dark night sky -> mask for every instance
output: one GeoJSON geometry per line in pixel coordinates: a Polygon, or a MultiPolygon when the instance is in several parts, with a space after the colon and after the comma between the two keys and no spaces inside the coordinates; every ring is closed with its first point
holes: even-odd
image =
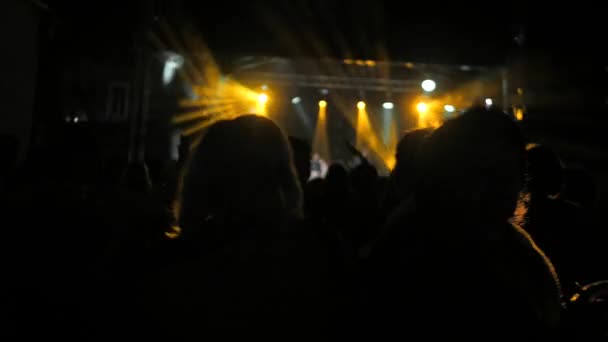
{"type": "Polygon", "coordinates": [[[386,55],[392,59],[454,63],[487,64],[502,63],[510,52],[517,46],[513,39],[522,27],[525,31],[527,48],[560,55],[565,59],[605,59],[606,55],[601,43],[606,40],[607,27],[600,13],[590,8],[576,8],[572,5],[567,8],[544,8],[540,10],[521,7],[502,12],[496,12],[501,8],[495,4],[491,6],[441,8],[444,4],[436,2],[384,1],[345,1],[297,0],[293,1],[259,1],[229,2],[233,7],[223,15],[207,11],[197,2],[192,2],[190,13],[199,17],[199,25],[211,44],[222,50],[242,51],[246,50],[263,54],[329,56],[340,58],[351,55],[356,58],[384,59],[386,55]],[[286,44],[284,40],[291,40],[292,44],[286,44]]]}
{"type": "MultiPolygon", "coordinates": [[[[183,0],[179,16],[172,21],[175,27],[186,21],[193,21],[213,51],[232,54],[274,55],[292,57],[317,57],[389,59],[428,62],[472,64],[501,64],[517,46],[513,39],[521,28],[525,28],[527,48],[553,55],[558,59],[568,60],[605,62],[607,55],[602,45],[608,31],[599,11],[589,8],[545,8],[538,10],[514,6],[507,11],[497,12],[497,4],[484,8],[477,6],[443,8],[443,4],[431,2],[378,1],[313,0],[277,1],[246,1],[236,0],[217,2],[183,0]]],[[[50,0],[49,3],[63,23],[76,36],[74,48],[81,44],[119,44],[129,39],[142,11],[138,1],[97,0],[76,2],[50,0]]],[[[157,1],[156,7],[161,12],[175,6],[175,1],[157,1]]]]}

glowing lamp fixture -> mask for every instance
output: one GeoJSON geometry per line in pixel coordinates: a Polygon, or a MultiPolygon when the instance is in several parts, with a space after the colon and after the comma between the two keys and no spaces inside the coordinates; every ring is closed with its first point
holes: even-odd
{"type": "Polygon", "coordinates": [[[421,114],[423,114],[427,113],[429,109],[428,105],[424,102],[419,102],[416,107],[418,112],[421,114]]]}
{"type": "Polygon", "coordinates": [[[436,85],[435,81],[428,79],[426,80],[424,80],[421,84],[422,89],[426,92],[431,92],[435,90],[436,89],[436,85]]]}
{"type": "Polygon", "coordinates": [[[258,102],[263,105],[267,103],[268,101],[268,95],[263,93],[258,95],[258,102]]]}
{"type": "Polygon", "coordinates": [[[384,107],[382,108],[389,110],[394,108],[394,104],[391,102],[384,102],[382,106],[384,107]]]}

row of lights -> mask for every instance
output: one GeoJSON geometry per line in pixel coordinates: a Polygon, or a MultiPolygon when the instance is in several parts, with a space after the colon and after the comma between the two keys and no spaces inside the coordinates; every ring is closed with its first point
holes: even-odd
{"type": "Polygon", "coordinates": [[[359,60],[345,59],[344,62],[344,64],[350,65],[354,64],[359,66],[363,66],[374,67],[376,64],[376,62],[371,60],[359,60]]]}
{"type": "MultiPolygon", "coordinates": [[[[429,93],[434,91],[436,88],[436,82],[432,80],[429,79],[422,81],[421,86],[424,91],[429,93]]],[[[263,93],[259,95],[258,101],[262,103],[266,103],[268,99],[267,95],[263,93]]],[[[386,102],[383,104],[383,108],[388,109],[393,109],[394,105],[390,102],[386,102]]],[[[298,104],[302,101],[300,97],[297,96],[291,99],[292,104],[298,104]]],[[[327,89],[323,89],[322,92],[326,96],[328,92],[327,89]]],[[[268,88],[265,84],[262,87],[264,91],[268,88]]]]}
{"type": "MultiPolygon", "coordinates": [[[[420,84],[423,90],[428,93],[433,92],[436,88],[436,82],[430,79],[426,79],[420,84]]],[[[428,112],[429,108],[428,104],[424,102],[419,102],[416,107],[420,113],[424,113],[428,112]]],[[[265,105],[268,100],[268,96],[263,93],[258,96],[258,102],[265,105]]],[[[443,107],[445,111],[450,113],[455,112],[456,108],[452,104],[447,104],[443,107]]],[[[382,107],[387,110],[391,110],[394,109],[394,104],[391,102],[383,102],[382,107]]],[[[291,99],[291,101],[294,105],[298,104],[303,100],[297,96],[291,99]]],[[[361,110],[365,109],[366,105],[362,100],[357,103],[357,108],[361,110]]],[[[493,100],[490,98],[485,98],[485,105],[489,107],[493,105],[493,100]]],[[[320,100],[318,104],[320,108],[326,108],[328,103],[324,100],[320,100]]],[[[327,93],[326,89],[324,94],[327,93]]]]}
{"type": "MultiPolygon", "coordinates": [[[[426,92],[433,92],[436,88],[436,82],[432,80],[429,79],[422,81],[421,85],[422,89],[426,92]]],[[[394,108],[394,104],[391,102],[384,102],[382,106],[385,109],[389,110],[394,108]]],[[[265,104],[269,98],[264,94],[260,94],[259,102],[265,104]]],[[[291,99],[292,104],[298,104],[302,101],[300,97],[297,96],[291,99]]],[[[357,106],[360,110],[365,109],[365,104],[363,101],[359,101],[357,106]]],[[[327,106],[327,102],[324,100],[319,101],[319,107],[324,108],[327,106]]],[[[446,111],[454,111],[454,107],[450,105],[446,105],[446,111]],[[447,108],[451,108],[453,110],[448,110],[447,108]]],[[[350,64],[346,61],[350,61],[351,65],[353,62],[349,60],[345,60],[346,64],[350,64]]],[[[325,90],[324,94],[327,94],[327,90],[323,89],[325,90]]]]}
{"type": "MultiPolygon", "coordinates": [[[[428,112],[429,106],[424,102],[419,102],[417,105],[417,110],[422,113],[428,112]]],[[[394,103],[390,102],[384,102],[381,106],[385,109],[390,110],[394,109],[394,103]]],[[[444,110],[447,112],[455,112],[456,108],[453,105],[448,104],[444,105],[444,110]]],[[[363,110],[366,108],[366,104],[364,101],[360,101],[356,104],[358,109],[363,110]]],[[[326,108],[328,104],[326,100],[320,100],[317,105],[321,108],[326,108]]],[[[298,104],[302,101],[300,97],[295,97],[291,100],[293,104],[298,104]]]]}
{"type": "MultiPolygon", "coordinates": [[[[428,111],[428,106],[425,102],[420,102],[417,106],[418,110],[422,112],[428,111]]],[[[390,110],[394,109],[394,104],[391,102],[384,102],[381,106],[385,109],[390,110]]],[[[443,107],[446,112],[455,112],[456,108],[451,104],[447,104],[443,107]]],[[[361,109],[365,109],[366,105],[362,100],[357,103],[357,108],[361,109]]],[[[302,101],[300,97],[295,97],[290,101],[294,104],[298,104],[302,101]]],[[[485,103],[488,107],[493,105],[493,100],[490,98],[485,99],[485,103]]],[[[327,106],[327,102],[324,99],[319,102],[319,107],[324,108],[327,106]]],[[[263,97],[261,102],[265,103],[267,101],[267,97],[263,97]]]]}

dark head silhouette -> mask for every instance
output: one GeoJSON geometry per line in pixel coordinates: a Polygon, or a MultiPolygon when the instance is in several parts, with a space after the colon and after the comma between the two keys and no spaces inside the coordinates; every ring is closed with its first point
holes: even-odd
{"type": "Polygon", "coordinates": [[[325,185],[326,189],[331,189],[332,191],[340,189],[340,191],[347,191],[349,187],[348,171],[346,169],[341,163],[332,163],[328,169],[325,179],[325,185]]]}
{"type": "MultiPolygon", "coordinates": [[[[351,172],[351,181],[354,192],[355,191],[361,196],[367,196],[373,194],[377,191],[378,179],[378,172],[369,162],[365,161],[355,167],[351,172]]],[[[372,200],[372,197],[367,199],[372,200]]]]}
{"type": "Polygon", "coordinates": [[[311,147],[305,140],[289,136],[289,140],[293,154],[296,169],[301,186],[304,186],[310,177],[311,169],[311,147]]]}
{"type": "MultiPolygon", "coordinates": [[[[348,171],[341,163],[333,163],[328,169],[328,171],[324,180],[324,192],[326,208],[328,212],[333,211],[337,208],[345,205],[351,195],[350,190],[350,184],[348,171]]],[[[328,214],[334,215],[339,213],[334,212],[328,214]]]]}
{"type": "Polygon", "coordinates": [[[224,218],[229,217],[253,217],[269,219],[301,214],[301,189],[298,183],[290,149],[286,138],[278,126],[270,120],[261,116],[247,115],[231,120],[221,121],[212,125],[192,155],[181,185],[181,210],[180,221],[185,227],[199,225],[206,219],[210,217],[224,218]]]}
{"type": "Polygon", "coordinates": [[[418,177],[417,172],[419,155],[426,138],[432,133],[433,129],[429,128],[422,129],[416,129],[408,132],[402,137],[397,146],[396,153],[396,163],[391,175],[400,194],[402,196],[412,191],[418,177]]]}
{"type": "Polygon", "coordinates": [[[416,191],[417,197],[422,206],[427,206],[471,219],[506,220],[514,211],[522,184],[525,155],[525,146],[518,127],[506,114],[494,109],[477,108],[469,111],[457,118],[447,122],[430,136],[421,155],[421,180],[416,191]]]}
{"type": "MultiPolygon", "coordinates": [[[[391,315],[398,310],[410,311],[406,318],[413,321],[408,330],[433,335],[438,339],[460,336],[471,339],[493,339],[497,330],[508,339],[533,340],[528,337],[551,335],[559,321],[560,305],[560,292],[551,264],[525,232],[507,221],[515,210],[523,180],[523,172],[525,165],[525,146],[517,125],[505,114],[493,108],[475,108],[452,120],[448,121],[428,138],[420,155],[420,179],[415,188],[415,209],[403,219],[396,218],[393,228],[381,243],[388,252],[377,249],[370,258],[380,269],[374,276],[378,279],[378,303],[388,306],[391,315]],[[481,329],[471,329],[471,324],[484,326],[489,335],[481,329]],[[442,309],[443,315],[437,315],[438,306],[442,309]],[[411,279],[424,279],[420,283],[411,279]],[[432,329],[441,326],[447,329],[432,329]]],[[[379,316],[382,325],[386,326],[385,320],[397,326],[405,317],[379,316]]]]}
{"type": "Polygon", "coordinates": [[[528,176],[528,188],[531,194],[541,196],[553,196],[561,192],[563,181],[563,173],[561,161],[555,152],[549,147],[538,145],[532,145],[527,148],[527,156],[528,166],[527,170],[528,176]]]}

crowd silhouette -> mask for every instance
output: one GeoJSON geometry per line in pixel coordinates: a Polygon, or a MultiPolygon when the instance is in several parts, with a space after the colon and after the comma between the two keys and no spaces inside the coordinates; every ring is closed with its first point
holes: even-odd
{"type": "Polygon", "coordinates": [[[2,156],[7,161],[0,171],[0,186],[3,215],[3,304],[6,340],[33,340],[57,335],[60,339],[102,341],[117,339],[189,341],[242,336],[279,340],[368,338],[375,339],[573,340],[605,338],[605,307],[607,270],[604,243],[606,235],[596,221],[596,185],[586,169],[565,167],[556,152],[544,145],[529,145],[515,121],[495,108],[479,107],[469,110],[435,129],[420,129],[404,133],[395,153],[397,163],[389,178],[381,177],[374,166],[361,155],[362,162],[352,169],[337,161],[329,166],[325,178],[310,179],[311,147],[303,140],[286,136],[272,120],[261,116],[246,115],[212,124],[196,144],[184,138],[180,147],[180,160],[173,165],[129,164],[117,173],[85,133],[66,130],[57,141],[49,138],[17,167],[18,142],[8,136],[0,138],[2,156]],[[74,138],[80,143],[68,153],[57,155],[74,138]]]}

